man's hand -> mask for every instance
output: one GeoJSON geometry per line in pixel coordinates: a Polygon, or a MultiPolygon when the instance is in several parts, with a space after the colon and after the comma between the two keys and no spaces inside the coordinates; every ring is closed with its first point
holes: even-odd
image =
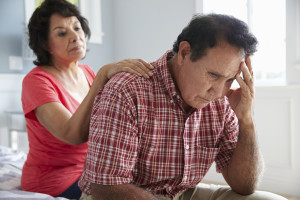
{"type": "Polygon", "coordinates": [[[254,89],[253,72],[252,68],[250,56],[245,57],[245,62],[242,62],[240,66],[241,71],[243,75],[243,79],[240,74],[236,74],[236,79],[240,86],[241,87],[235,90],[229,90],[229,91],[226,95],[228,98],[231,106],[240,122],[248,123],[252,121],[253,121],[253,111],[254,89]]]}
{"type": "Polygon", "coordinates": [[[222,170],[222,174],[227,182],[235,192],[245,195],[251,194],[255,189],[257,185],[260,175],[263,169],[263,162],[256,138],[253,113],[254,90],[253,75],[252,67],[250,58],[248,55],[243,63],[242,61],[240,68],[243,76],[243,79],[240,74],[236,75],[236,79],[241,87],[236,90],[230,90],[227,95],[229,99],[230,104],[236,115],[239,121],[239,133],[237,145],[231,158],[230,162],[228,166],[222,170]]]}

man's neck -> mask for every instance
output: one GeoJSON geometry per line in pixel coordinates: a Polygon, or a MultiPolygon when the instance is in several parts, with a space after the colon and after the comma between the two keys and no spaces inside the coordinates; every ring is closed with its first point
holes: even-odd
{"type": "MultiPolygon", "coordinates": [[[[181,96],[180,90],[177,84],[177,76],[178,78],[176,71],[178,66],[176,60],[177,60],[177,56],[176,55],[169,60],[167,62],[168,69],[171,75],[172,79],[174,82],[176,88],[180,95],[181,96]]],[[[190,112],[193,108],[187,104],[184,100],[185,99],[181,99],[183,100],[183,108],[187,113],[190,112]]]]}
{"type": "Polygon", "coordinates": [[[179,89],[177,84],[176,67],[177,69],[176,61],[176,57],[178,56],[175,56],[173,57],[167,61],[167,66],[172,78],[172,80],[173,80],[178,91],[179,91],[179,89]]]}

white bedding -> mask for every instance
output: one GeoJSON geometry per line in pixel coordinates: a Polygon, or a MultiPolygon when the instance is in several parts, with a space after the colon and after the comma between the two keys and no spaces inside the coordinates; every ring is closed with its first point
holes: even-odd
{"type": "Polygon", "coordinates": [[[66,200],[66,198],[57,197],[57,198],[45,194],[37,193],[22,191],[20,185],[21,173],[22,167],[26,159],[26,155],[25,152],[12,150],[11,148],[0,146],[0,200],[27,200],[31,199],[44,200],[66,200]]]}

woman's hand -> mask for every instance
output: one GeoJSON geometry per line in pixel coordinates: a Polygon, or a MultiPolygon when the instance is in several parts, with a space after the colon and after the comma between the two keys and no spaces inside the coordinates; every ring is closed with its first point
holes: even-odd
{"type": "Polygon", "coordinates": [[[103,69],[104,67],[104,72],[107,79],[109,79],[114,75],[120,72],[127,72],[139,75],[139,76],[143,76],[144,78],[148,78],[153,75],[151,71],[154,67],[141,59],[127,59],[117,62],[108,64],[102,67],[103,69]]]}

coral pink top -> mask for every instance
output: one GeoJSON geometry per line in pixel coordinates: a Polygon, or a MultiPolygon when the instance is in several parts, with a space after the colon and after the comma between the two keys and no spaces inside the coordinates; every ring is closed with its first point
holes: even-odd
{"type": "MultiPolygon", "coordinates": [[[[29,152],[22,171],[21,186],[23,190],[48,194],[54,196],[58,195],[63,192],[75,182],[78,180],[82,172],[88,145],[85,143],[78,145],[71,145],[57,139],[40,124],[35,115],[34,110],[38,107],[46,103],[53,102],[59,102],[69,110],[73,114],[77,109],[80,103],[75,100],[56,78],[42,68],[37,66],[27,74],[23,81],[22,90],[22,104],[25,117],[29,143],[29,152]]],[[[80,64],[79,66],[83,71],[90,86],[95,78],[95,74],[89,66],[80,64]]]]}

